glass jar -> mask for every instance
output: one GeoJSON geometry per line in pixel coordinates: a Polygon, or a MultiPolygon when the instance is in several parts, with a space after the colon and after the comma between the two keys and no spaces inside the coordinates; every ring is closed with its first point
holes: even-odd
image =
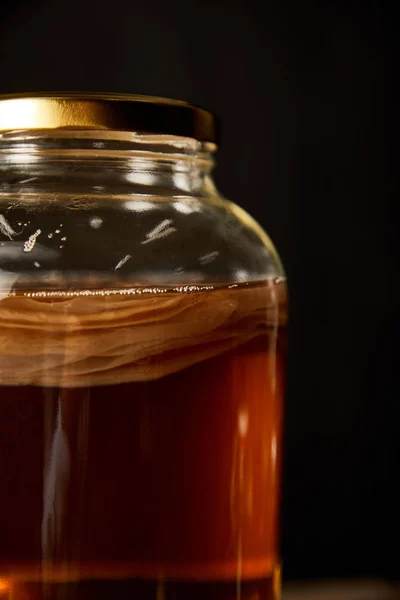
{"type": "Polygon", "coordinates": [[[0,482],[0,596],[12,599],[133,597],[143,599],[249,598],[276,599],[279,593],[279,498],[285,329],[287,315],[285,273],[270,239],[246,212],[220,195],[212,181],[217,125],[211,113],[184,103],[151,97],[65,95],[5,98],[0,100],[0,482]]]}

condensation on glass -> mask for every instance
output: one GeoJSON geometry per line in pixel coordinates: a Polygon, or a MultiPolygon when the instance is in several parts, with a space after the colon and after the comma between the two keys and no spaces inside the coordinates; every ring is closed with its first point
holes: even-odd
{"type": "Polygon", "coordinates": [[[276,600],[279,596],[279,523],[282,412],[287,308],[285,273],[270,239],[246,212],[220,195],[211,179],[216,147],[215,120],[209,112],[182,103],[142,97],[67,95],[1,98],[0,102],[0,598],[10,600],[133,598],[147,599],[276,600]]]}

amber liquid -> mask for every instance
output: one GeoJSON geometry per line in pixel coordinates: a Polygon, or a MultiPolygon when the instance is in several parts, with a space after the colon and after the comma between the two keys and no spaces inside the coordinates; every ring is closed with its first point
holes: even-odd
{"type": "MultiPolygon", "coordinates": [[[[272,311],[254,310],[251,320],[243,309],[235,322],[234,312],[212,330],[212,337],[202,338],[202,353],[187,366],[189,337],[168,350],[137,358],[138,371],[130,371],[133,381],[123,381],[120,357],[126,351],[126,339],[116,353],[114,341],[96,362],[94,353],[101,353],[99,332],[111,309],[107,297],[98,296],[98,320],[87,327],[93,342],[88,353],[69,358],[72,352],[68,341],[72,325],[59,322],[57,331],[42,332],[45,311],[50,317],[65,303],[62,314],[67,315],[71,305],[63,297],[40,299],[39,306],[14,304],[12,299],[0,306],[1,352],[11,345],[21,374],[14,375],[4,357],[3,377],[7,380],[0,388],[0,599],[12,600],[131,598],[160,600],[208,598],[218,600],[244,599],[275,600],[278,596],[279,560],[278,533],[284,342],[281,305],[272,311]],[[64,386],[44,385],[43,376],[54,383],[47,364],[60,364],[49,360],[62,349],[73,370],[63,372],[64,386]],[[18,352],[18,334],[22,340],[34,334],[35,362],[42,356],[45,375],[32,374],[31,363],[18,352]],[[235,330],[228,348],[208,357],[222,327],[235,330]],[[86,385],[68,385],[81,376],[86,385]],[[169,372],[158,378],[155,373],[164,373],[167,361],[169,372]],[[109,384],[100,384],[106,372],[109,384]]],[[[187,293],[174,319],[186,319],[202,303],[199,291],[200,300],[187,293]]],[[[121,341],[125,330],[120,314],[106,331],[121,341]]],[[[217,312],[222,290],[214,307],[212,291],[207,291],[207,307],[217,312]]],[[[165,336],[167,330],[146,317],[148,324],[165,336]]],[[[231,289],[227,306],[234,306],[235,292],[231,289]]],[[[264,310],[272,298],[266,293],[264,310]]],[[[143,314],[137,320],[143,327],[143,314]]]]}

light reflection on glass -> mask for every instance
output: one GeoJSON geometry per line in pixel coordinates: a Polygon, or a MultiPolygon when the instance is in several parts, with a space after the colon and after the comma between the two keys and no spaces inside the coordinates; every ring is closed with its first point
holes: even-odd
{"type": "Polygon", "coordinates": [[[133,200],[124,203],[124,207],[129,210],[135,212],[145,212],[153,209],[157,207],[158,206],[154,202],[148,201],[133,200]]]}
{"type": "Polygon", "coordinates": [[[141,171],[132,171],[127,173],[125,177],[131,183],[148,186],[153,185],[157,182],[157,174],[149,172],[141,171]]]}
{"type": "Polygon", "coordinates": [[[242,439],[246,437],[248,430],[249,421],[249,417],[247,409],[245,408],[246,409],[241,409],[238,416],[238,424],[239,434],[242,439]]]}
{"type": "Polygon", "coordinates": [[[237,269],[235,272],[235,278],[237,282],[243,282],[247,281],[249,276],[248,272],[244,269],[237,269]]]}
{"type": "Polygon", "coordinates": [[[191,191],[193,184],[193,177],[189,178],[187,174],[183,173],[176,173],[174,174],[173,175],[173,180],[174,186],[175,186],[180,189],[188,192],[191,191]]]}
{"type": "Polygon", "coordinates": [[[192,201],[178,201],[173,203],[174,209],[179,212],[183,214],[190,214],[197,211],[198,209],[194,203],[192,205],[192,201]]]}

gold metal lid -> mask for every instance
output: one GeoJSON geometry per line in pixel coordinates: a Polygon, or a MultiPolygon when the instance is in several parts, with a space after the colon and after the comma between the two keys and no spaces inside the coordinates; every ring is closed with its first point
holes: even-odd
{"type": "Polygon", "coordinates": [[[120,94],[56,93],[41,93],[29,95],[0,96],[0,132],[16,130],[39,130],[67,128],[71,129],[132,131],[138,133],[174,135],[195,138],[199,141],[217,143],[217,126],[216,117],[209,111],[182,101],[153,97],[120,94]]]}

